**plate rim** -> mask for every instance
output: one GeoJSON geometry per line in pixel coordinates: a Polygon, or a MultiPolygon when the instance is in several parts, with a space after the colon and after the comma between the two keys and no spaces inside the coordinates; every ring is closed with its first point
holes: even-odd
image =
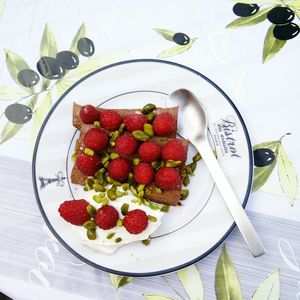
{"type": "Polygon", "coordinates": [[[184,69],[193,73],[205,80],[221,93],[226,100],[227,100],[234,110],[240,121],[248,147],[249,171],[247,187],[245,195],[241,206],[245,209],[252,188],[253,172],[253,157],[251,140],[245,123],[242,116],[234,103],[226,93],[214,82],[206,76],[190,67],[175,62],[157,59],[143,58],[139,59],[124,60],[104,66],[84,76],[76,82],[61,95],[51,108],[41,126],[35,144],[32,159],[32,179],[35,198],[41,214],[46,224],[54,236],[62,245],[66,249],[76,257],[82,261],[95,268],[110,273],[123,276],[140,277],[158,276],[169,273],[174,272],[187,267],[199,261],[219,247],[230,234],[236,226],[235,221],[224,234],[222,238],[209,249],[197,257],[185,263],[167,269],[156,271],[140,273],[124,272],[108,268],[97,264],[89,260],[78,253],[62,239],[52,226],[43,209],[39,196],[36,178],[36,158],[41,137],[45,127],[50,117],[56,108],[69,92],[79,85],[83,81],[95,74],[114,67],[134,63],[143,63],[147,62],[154,63],[160,63],[170,65],[184,69]]]}

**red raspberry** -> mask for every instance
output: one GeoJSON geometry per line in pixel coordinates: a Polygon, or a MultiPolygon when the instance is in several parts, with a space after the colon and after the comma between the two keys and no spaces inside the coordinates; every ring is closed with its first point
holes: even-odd
{"type": "Polygon", "coordinates": [[[138,150],[138,154],[142,161],[151,162],[156,160],[160,157],[161,151],[161,146],[154,142],[149,141],[151,142],[145,142],[141,144],[138,150]]]}
{"type": "Polygon", "coordinates": [[[123,224],[125,228],[129,233],[134,234],[138,234],[142,232],[147,228],[148,224],[148,217],[146,213],[142,210],[138,209],[134,209],[136,210],[129,211],[126,215],[123,221],[123,224]]]}
{"type": "Polygon", "coordinates": [[[131,132],[137,130],[143,130],[143,127],[147,120],[146,116],[141,114],[128,114],[124,119],[125,126],[127,130],[131,132]]]}
{"type": "Polygon", "coordinates": [[[122,122],[122,118],[118,112],[117,111],[109,110],[105,110],[100,113],[100,120],[101,126],[105,128],[107,130],[112,131],[118,129],[122,122]]]}
{"type": "Polygon", "coordinates": [[[181,184],[181,177],[178,171],[174,168],[166,167],[162,167],[164,168],[159,169],[155,176],[155,180],[157,185],[161,188],[165,190],[173,190],[179,188],[181,184]]]}
{"type": "Polygon", "coordinates": [[[109,165],[108,172],[109,176],[113,179],[122,182],[127,178],[130,171],[130,164],[128,160],[123,158],[116,158],[111,161],[109,165]]]}
{"type": "Polygon", "coordinates": [[[100,228],[105,230],[110,229],[116,226],[116,224],[119,218],[119,214],[117,210],[112,206],[108,205],[105,205],[98,209],[96,213],[96,217],[95,219],[97,224],[100,228]]]}
{"type": "Polygon", "coordinates": [[[103,130],[99,128],[92,128],[85,133],[84,138],[84,145],[87,147],[97,151],[101,151],[105,149],[108,144],[109,140],[109,135],[103,130]]]}
{"type": "Polygon", "coordinates": [[[150,164],[145,162],[140,163],[134,167],[134,178],[137,183],[146,185],[150,183],[153,180],[154,176],[154,172],[150,164]]]}
{"type": "Polygon", "coordinates": [[[84,153],[83,153],[76,157],[76,165],[80,171],[89,176],[93,176],[99,168],[100,164],[100,163],[99,159],[97,155],[90,156],[84,153]]]}
{"type": "Polygon", "coordinates": [[[90,105],[84,105],[86,106],[82,106],[80,109],[79,115],[83,123],[90,124],[99,119],[99,112],[94,106],[90,105]]]}
{"type": "Polygon", "coordinates": [[[162,148],[162,158],[164,161],[171,160],[184,162],[186,160],[187,156],[187,152],[182,142],[182,141],[174,139],[167,142],[162,148]]]}
{"type": "Polygon", "coordinates": [[[127,132],[120,136],[116,141],[115,146],[116,150],[120,155],[129,156],[133,154],[136,150],[138,146],[138,143],[131,133],[129,133],[127,132]]]}
{"type": "Polygon", "coordinates": [[[176,128],[176,121],[174,117],[169,113],[165,112],[166,113],[162,113],[156,116],[153,122],[153,129],[155,134],[159,136],[164,136],[169,135],[175,132],[176,128]]]}
{"type": "Polygon", "coordinates": [[[89,204],[86,200],[82,199],[79,200],[67,200],[62,203],[59,208],[58,211],[59,212],[61,217],[66,221],[74,225],[82,225],[91,218],[86,209],[86,208],[89,204]]]}

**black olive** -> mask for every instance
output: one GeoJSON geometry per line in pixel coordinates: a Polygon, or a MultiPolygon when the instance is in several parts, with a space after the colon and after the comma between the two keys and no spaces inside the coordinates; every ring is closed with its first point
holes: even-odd
{"type": "Polygon", "coordinates": [[[51,80],[55,80],[60,78],[65,74],[65,70],[64,69],[56,58],[50,57],[45,56],[40,59],[37,64],[37,68],[40,74],[44,77],[51,80]]]}
{"type": "Polygon", "coordinates": [[[81,55],[88,57],[92,56],[94,54],[95,50],[94,44],[93,41],[88,38],[84,37],[78,40],[77,45],[78,51],[79,51],[81,55]]]}
{"type": "Polygon", "coordinates": [[[32,109],[25,105],[16,103],[8,106],[5,111],[5,115],[7,119],[11,122],[18,124],[24,124],[29,121],[32,117],[32,109]]]}
{"type": "Polygon", "coordinates": [[[299,34],[300,30],[298,25],[294,23],[288,23],[290,24],[280,25],[276,25],[273,30],[273,34],[276,39],[283,40],[288,40],[294,38],[299,34]]]}
{"type": "Polygon", "coordinates": [[[254,153],[254,165],[258,167],[263,167],[269,165],[274,161],[275,157],[275,156],[274,152],[270,149],[265,148],[262,148],[254,150],[253,155],[254,153]]]}
{"type": "Polygon", "coordinates": [[[23,69],[18,73],[17,78],[20,84],[24,86],[25,87],[29,88],[34,86],[39,82],[40,78],[38,74],[38,73],[33,70],[29,69],[23,69]]]}
{"type": "Polygon", "coordinates": [[[181,45],[185,45],[189,43],[190,41],[190,40],[189,36],[184,33],[182,33],[178,32],[180,33],[175,33],[173,36],[173,40],[176,44],[181,45]]]}
{"type": "Polygon", "coordinates": [[[56,58],[59,62],[62,67],[66,70],[68,70],[75,69],[79,64],[79,60],[78,56],[74,53],[70,51],[62,51],[57,53],[56,58]]]}
{"type": "Polygon", "coordinates": [[[270,22],[274,24],[286,24],[291,23],[295,16],[294,12],[290,9],[287,7],[275,7],[270,11],[268,12],[267,17],[270,22]]]}
{"type": "Polygon", "coordinates": [[[236,3],[233,7],[233,12],[238,16],[243,17],[247,17],[253,15],[259,11],[259,6],[256,4],[250,4],[240,3],[236,3]]]}

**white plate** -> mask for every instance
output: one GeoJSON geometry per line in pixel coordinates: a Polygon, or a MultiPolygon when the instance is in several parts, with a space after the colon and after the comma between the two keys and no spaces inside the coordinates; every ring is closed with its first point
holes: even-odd
{"type": "MultiPolygon", "coordinates": [[[[121,62],[99,69],[78,82],[58,100],[49,113],[40,131],[35,148],[33,162],[33,180],[37,203],[48,226],[57,239],[73,254],[90,265],[112,273],[130,276],[149,276],[158,275],[174,271],[196,262],[215,249],[228,235],[234,227],[234,223],[202,160],[199,164],[189,186],[190,194],[181,207],[172,208],[163,218],[161,226],[153,235],[150,245],[146,247],[140,242],[123,246],[115,254],[104,254],[94,251],[83,245],[77,234],[71,228],[58,214],[57,209],[64,200],[73,198],[78,199],[85,197],[85,193],[77,186],[70,183],[69,177],[72,166],[71,156],[78,133],[72,126],[72,105],[74,101],[82,105],[87,104],[100,105],[104,108],[138,108],[149,102],[165,108],[168,94],[179,88],[189,89],[198,97],[205,109],[208,116],[210,135],[217,152],[219,162],[232,185],[241,202],[245,207],[251,188],[253,166],[251,146],[246,127],[236,107],[221,89],[203,75],[185,66],[165,61],[144,59],[121,62]],[[54,178],[54,182],[47,184],[47,178],[54,178]],[[41,181],[44,181],[45,187],[41,188],[41,181]]],[[[190,147],[188,161],[196,151],[190,147]]]]}

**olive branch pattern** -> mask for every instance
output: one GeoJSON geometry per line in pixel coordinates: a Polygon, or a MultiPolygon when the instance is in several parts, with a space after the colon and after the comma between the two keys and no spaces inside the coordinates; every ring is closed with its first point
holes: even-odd
{"type": "Polygon", "coordinates": [[[300,0],[258,0],[254,1],[250,0],[236,0],[237,3],[233,6],[233,13],[240,17],[227,25],[226,28],[234,29],[258,24],[268,20],[271,24],[266,34],[264,41],[262,60],[264,64],[271,59],[286,45],[287,41],[295,38],[300,33],[300,26],[294,22],[296,17],[300,21],[300,0]],[[257,2],[254,5],[253,2],[257,2]]]}
{"type": "MultiPolygon", "coordinates": [[[[224,243],[216,265],[215,272],[215,291],[216,299],[219,300],[229,299],[240,300],[244,299],[241,284],[236,269],[224,243]]],[[[188,267],[177,272],[177,275],[184,289],[186,296],[181,294],[180,292],[173,288],[165,276],[161,276],[162,278],[172,290],[173,292],[177,294],[180,299],[185,300],[189,299],[192,300],[196,299],[200,300],[204,300],[205,290],[204,285],[199,271],[195,264],[188,267]]],[[[275,300],[280,300],[280,269],[276,268],[265,278],[263,280],[253,293],[250,300],[274,299],[275,300]]],[[[109,274],[111,282],[116,291],[123,286],[133,281],[133,278],[124,276],[109,274]]],[[[142,294],[148,300],[176,300],[169,296],[156,294],[142,294]]]]}
{"type": "Polygon", "coordinates": [[[180,32],[176,32],[166,29],[156,28],[152,29],[165,39],[170,42],[176,43],[175,44],[175,46],[173,46],[162,52],[156,57],[161,58],[166,58],[181,54],[185,52],[191,48],[194,43],[198,38],[197,37],[193,38],[190,38],[187,34],[180,32]]]}
{"type": "Polygon", "coordinates": [[[290,205],[293,206],[295,203],[299,187],[298,177],[295,169],[292,163],[289,159],[283,146],[282,143],[283,138],[291,134],[287,133],[278,140],[273,141],[269,141],[262,143],[258,144],[253,147],[254,161],[255,168],[254,169],[254,179],[253,183],[252,192],[259,190],[267,181],[275,168],[277,164],[277,169],[278,177],[283,193],[288,197],[290,205]]]}
{"type": "Polygon", "coordinates": [[[122,51],[114,53],[94,55],[95,49],[94,43],[90,39],[86,37],[86,30],[84,22],[77,31],[68,50],[58,52],[57,44],[54,36],[48,24],[45,25],[40,45],[40,57],[36,66],[38,73],[29,67],[28,63],[19,55],[9,50],[6,51],[6,65],[10,75],[15,82],[17,86],[10,87],[4,86],[0,86],[0,101],[5,101],[14,102],[6,107],[5,111],[0,115],[0,119],[6,117],[7,121],[2,130],[1,134],[0,145],[12,138],[21,130],[26,123],[33,119],[32,132],[32,140],[35,141],[41,125],[51,107],[54,100],[58,98],[77,81],[89,73],[103,66],[119,60],[126,56],[127,52],[122,51]],[[79,63],[79,54],[82,58],[86,58],[80,65],[79,63]],[[39,79],[41,74],[42,80],[39,79]]]}

